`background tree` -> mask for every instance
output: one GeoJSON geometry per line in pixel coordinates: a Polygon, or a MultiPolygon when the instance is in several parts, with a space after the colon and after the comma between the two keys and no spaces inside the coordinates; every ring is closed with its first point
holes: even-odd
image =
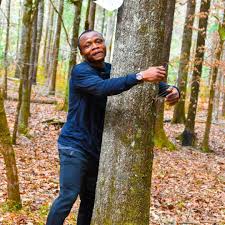
{"type": "MultiPolygon", "coordinates": [[[[108,105],[107,114],[105,120],[105,126],[100,163],[94,214],[92,224],[149,224],[150,191],[151,183],[151,176],[153,155],[152,151],[155,114],[155,110],[154,98],[156,93],[153,89],[153,85],[148,84],[144,84],[136,87],[125,93],[111,98],[108,105]]],[[[134,0],[125,0],[123,6],[119,9],[115,42],[115,49],[119,48],[121,51],[114,51],[113,64],[114,68],[112,78],[119,74],[125,74],[145,69],[153,65],[159,65],[161,60],[164,24],[162,23],[164,14],[163,7],[165,1],[147,0],[138,1],[134,0]],[[131,33],[133,38],[127,38],[131,33]]]]}
{"type": "MultiPolygon", "coordinates": [[[[166,147],[171,150],[175,149],[175,147],[173,143],[169,141],[167,136],[166,135],[163,127],[164,113],[164,99],[160,98],[157,99],[156,110],[156,115],[154,143],[156,147],[161,148],[166,147]]],[[[176,1],[174,0],[169,0],[171,1],[167,1],[165,17],[164,16],[165,24],[164,42],[161,65],[163,63],[167,63],[168,65],[170,54],[170,50],[172,35],[173,28],[174,14],[176,1]]],[[[165,83],[167,79],[168,78],[165,78],[165,83]]],[[[168,73],[168,69],[167,67],[167,71],[168,73]]]]}
{"type": "Polygon", "coordinates": [[[200,10],[200,14],[198,30],[197,43],[195,56],[194,69],[192,74],[191,89],[190,102],[189,104],[187,120],[186,120],[184,132],[182,134],[182,145],[190,145],[194,145],[195,139],[194,126],[195,128],[195,121],[197,109],[199,91],[201,76],[203,63],[205,50],[205,44],[208,21],[208,18],[210,6],[210,0],[202,0],[201,3],[200,10]]]}
{"type": "Polygon", "coordinates": [[[219,40],[217,46],[215,50],[215,59],[214,61],[211,75],[212,75],[210,87],[210,93],[208,103],[208,109],[207,118],[204,136],[202,146],[202,150],[206,152],[210,152],[211,150],[209,147],[209,137],[211,126],[212,117],[213,109],[213,105],[215,93],[215,89],[218,71],[219,66],[223,48],[223,46],[225,39],[225,13],[223,19],[223,20],[219,25],[219,34],[220,32],[219,40]]]}
{"type": "Polygon", "coordinates": [[[10,23],[10,16],[11,4],[11,0],[8,0],[7,3],[7,26],[5,46],[4,59],[4,79],[3,84],[4,82],[3,89],[3,93],[5,100],[7,97],[7,87],[8,71],[8,65],[9,67],[8,56],[9,40],[10,23]]]}
{"type": "Polygon", "coordinates": [[[58,60],[59,50],[60,40],[61,30],[62,18],[64,6],[64,0],[60,0],[59,3],[59,7],[57,21],[56,29],[55,34],[53,47],[52,52],[52,61],[49,68],[48,75],[49,79],[48,94],[53,95],[55,95],[56,79],[57,70],[58,60]]]}
{"type": "Polygon", "coordinates": [[[30,105],[30,88],[29,73],[30,65],[31,45],[32,25],[32,21],[33,17],[31,17],[35,15],[35,10],[37,10],[37,7],[38,1],[36,1],[34,7],[32,0],[25,0],[23,4],[24,9],[23,14],[22,30],[21,35],[20,55],[19,57],[20,59],[18,67],[20,72],[20,81],[22,84],[22,100],[20,109],[19,114],[18,131],[23,134],[27,134],[28,130],[28,122],[30,111],[29,113],[30,105]]]}
{"type": "Polygon", "coordinates": [[[78,1],[77,0],[74,4],[74,13],[73,28],[71,42],[71,50],[69,64],[68,76],[67,81],[65,98],[64,103],[64,109],[67,109],[68,107],[68,88],[71,71],[73,66],[77,64],[77,48],[79,32],[80,22],[81,18],[81,14],[82,0],[78,1]]]}
{"type": "Polygon", "coordinates": [[[185,22],[182,40],[182,45],[181,49],[179,66],[178,77],[178,87],[180,91],[181,95],[179,102],[175,105],[174,110],[172,122],[175,123],[185,123],[185,117],[186,119],[185,112],[185,104],[187,85],[187,80],[189,68],[190,50],[191,52],[192,39],[193,27],[196,2],[195,0],[189,0],[191,1],[187,1],[187,8],[185,22]]]}
{"type": "Polygon", "coordinates": [[[18,209],[22,207],[19,189],[19,185],[17,168],[16,164],[15,153],[13,149],[11,141],[10,132],[8,126],[6,115],[4,107],[3,93],[1,89],[0,90],[0,128],[1,126],[0,133],[0,152],[3,156],[4,161],[5,165],[7,180],[7,189],[9,205],[14,208],[18,209]]]}

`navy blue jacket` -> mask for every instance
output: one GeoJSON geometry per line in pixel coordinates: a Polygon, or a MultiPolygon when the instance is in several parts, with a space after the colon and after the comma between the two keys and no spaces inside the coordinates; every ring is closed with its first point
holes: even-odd
{"type": "MultiPolygon", "coordinates": [[[[62,128],[58,141],[59,145],[66,146],[88,152],[97,159],[99,159],[104,123],[105,111],[107,99],[107,96],[118,94],[129,89],[138,83],[135,72],[122,77],[109,79],[110,77],[111,65],[105,62],[105,68],[101,69],[93,68],[88,62],[84,62],[73,67],[71,74],[69,89],[69,109],[67,117],[67,121],[62,128]]],[[[166,96],[165,91],[169,86],[165,83],[161,82],[159,84],[159,96],[166,96]]]]}

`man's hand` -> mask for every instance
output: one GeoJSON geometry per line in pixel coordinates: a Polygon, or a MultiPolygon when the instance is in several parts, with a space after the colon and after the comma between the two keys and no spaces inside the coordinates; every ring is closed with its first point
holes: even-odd
{"type": "Polygon", "coordinates": [[[180,97],[179,91],[174,87],[170,86],[172,87],[170,87],[166,90],[168,93],[168,94],[165,99],[167,103],[171,106],[177,103],[180,97]]]}
{"type": "Polygon", "coordinates": [[[141,73],[143,76],[143,81],[152,82],[157,82],[161,81],[165,78],[166,72],[165,68],[163,66],[160,66],[156,67],[150,67],[146,70],[141,72],[141,73]]]}

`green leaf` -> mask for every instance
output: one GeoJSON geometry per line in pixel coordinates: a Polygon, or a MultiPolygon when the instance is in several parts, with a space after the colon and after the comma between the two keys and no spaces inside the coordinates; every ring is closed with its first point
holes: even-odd
{"type": "Polygon", "coordinates": [[[223,24],[219,24],[219,29],[218,30],[220,38],[222,41],[225,41],[225,25],[223,24]]]}

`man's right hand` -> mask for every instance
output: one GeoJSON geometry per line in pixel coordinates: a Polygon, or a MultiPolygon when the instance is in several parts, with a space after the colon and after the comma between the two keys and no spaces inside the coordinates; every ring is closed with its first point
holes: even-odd
{"type": "Polygon", "coordinates": [[[162,66],[159,66],[155,67],[150,67],[146,70],[145,71],[141,71],[141,73],[143,77],[143,81],[151,82],[155,83],[153,82],[158,82],[162,81],[165,77],[166,75],[166,71],[164,67],[162,66]]]}

